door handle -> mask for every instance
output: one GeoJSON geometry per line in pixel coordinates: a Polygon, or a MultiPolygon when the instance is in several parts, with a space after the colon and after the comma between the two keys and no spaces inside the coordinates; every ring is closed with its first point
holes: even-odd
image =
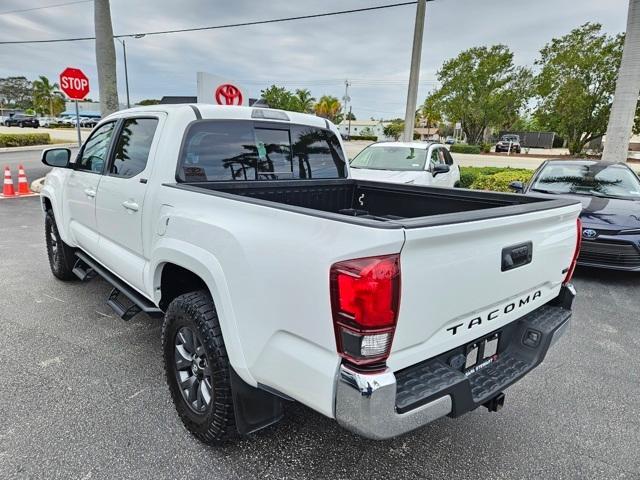
{"type": "Polygon", "coordinates": [[[139,210],[139,206],[136,202],[127,200],[122,203],[123,207],[128,210],[135,212],[139,210]]]}
{"type": "Polygon", "coordinates": [[[86,188],[84,191],[84,192],[88,197],[93,198],[96,196],[96,192],[94,189],[90,188],[86,188]]]}

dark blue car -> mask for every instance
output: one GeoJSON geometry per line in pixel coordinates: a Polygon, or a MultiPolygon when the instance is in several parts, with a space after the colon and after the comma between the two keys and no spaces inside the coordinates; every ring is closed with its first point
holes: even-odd
{"type": "Polygon", "coordinates": [[[548,160],[541,165],[527,184],[512,182],[511,189],[523,193],[539,193],[559,195],[579,199],[584,207],[581,214],[582,226],[582,245],[578,261],[581,265],[621,270],[640,271],[640,180],[637,174],[624,163],[613,163],[591,160],[548,160]]]}

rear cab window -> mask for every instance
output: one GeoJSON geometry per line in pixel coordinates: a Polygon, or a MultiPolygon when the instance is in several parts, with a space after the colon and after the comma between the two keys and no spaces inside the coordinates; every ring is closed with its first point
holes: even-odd
{"type": "Polygon", "coordinates": [[[195,122],[188,128],[183,141],[177,173],[177,180],[181,182],[242,181],[259,181],[301,179],[332,179],[346,177],[346,162],[338,139],[334,133],[326,129],[302,125],[244,120],[203,120],[195,122]]]}

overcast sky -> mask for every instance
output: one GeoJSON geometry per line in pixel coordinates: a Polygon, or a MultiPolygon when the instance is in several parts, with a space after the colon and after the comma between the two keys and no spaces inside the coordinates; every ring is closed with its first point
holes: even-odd
{"type": "MultiPolygon", "coordinates": [[[[292,88],[308,88],[316,98],[325,93],[343,97],[345,78],[353,82],[350,92],[354,112],[359,119],[403,117],[414,23],[415,5],[377,11],[223,30],[165,35],[126,40],[131,97],[133,101],[170,95],[196,95],[196,71],[206,71],[236,80],[248,90],[251,97],[259,96],[260,90],[274,83],[292,88]]],[[[503,43],[511,47],[517,64],[530,65],[546,42],[586,22],[600,22],[608,33],[619,33],[625,29],[628,0],[436,0],[428,3],[422,58],[421,83],[418,100],[420,104],[434,86],[435,74],[445,60],[470,47],[503,43]]],[[[110,0],[114,34],[121,34],[212,25],[302,15],[391,3],[395,0],[233,0],[110,0]]],[[[71,0],[1,0],[0,5],[0,41],[93,36],[93,1],[21,13],[5,13],[13,10],[65,3],[71,0]]],[[[55,44],[0,45],[0,77],[20,75],[33,79],[42,74],[56,80],[64,67],[72,66],[83,69],[91,79],[91,98],[98,99],[94,41],[55,44]]],[[[125,99],[124,76],[121,45],[117,44],[118,73],[120,101],[125,99]]]]}

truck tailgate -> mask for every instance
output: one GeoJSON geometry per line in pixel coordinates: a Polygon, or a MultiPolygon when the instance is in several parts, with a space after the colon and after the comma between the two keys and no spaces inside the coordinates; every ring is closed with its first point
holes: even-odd
{"type": "Polygon", "coordinates": [[[456,224],[405,229],[405,242],[401,254],[401,294],[399,316],[390,356],[387,363],[392,370],[396,371],[445,352],[489,333],[519,318],[554,298],[558,293],[574,254],[577,233],[576,220],[581,207],[577,204],[529,213],[456,224]]]}

